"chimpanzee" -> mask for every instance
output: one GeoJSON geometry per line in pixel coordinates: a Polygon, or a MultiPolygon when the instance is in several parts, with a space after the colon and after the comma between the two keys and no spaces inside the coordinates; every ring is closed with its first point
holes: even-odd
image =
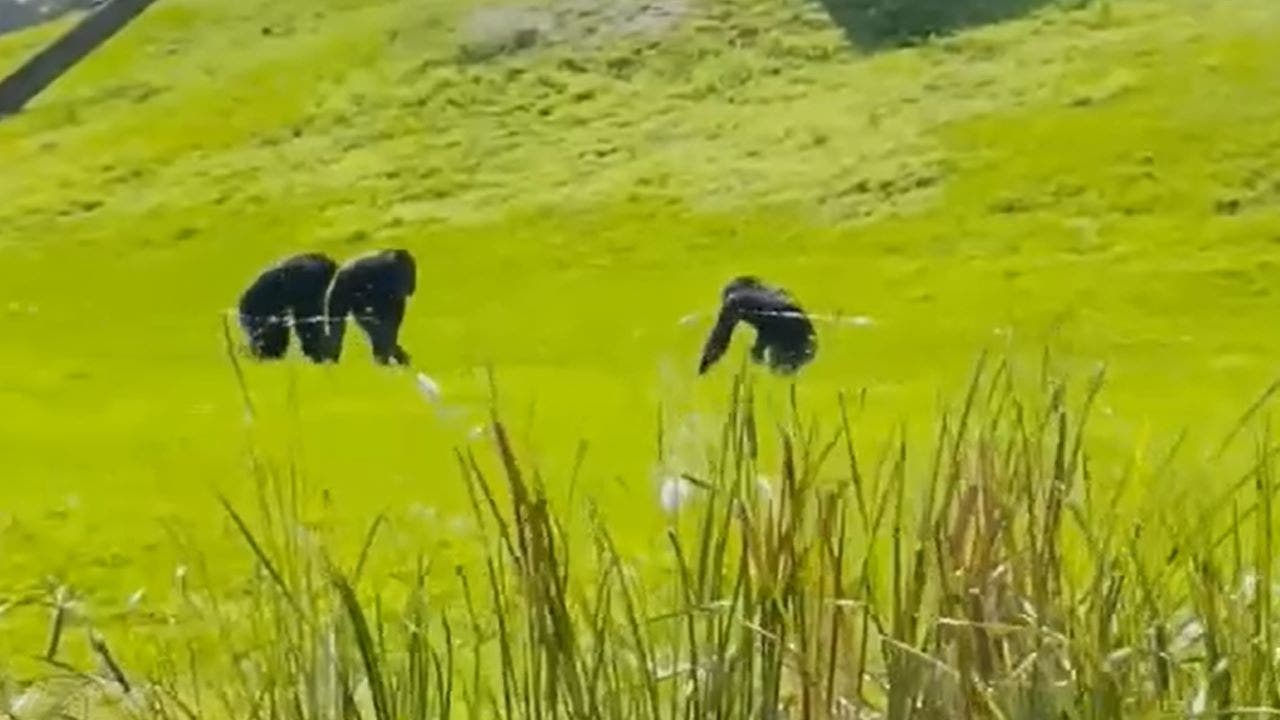
{"type": "Polygon", "coordinates": [[[375,360],[380,364],[409,365],[410,357],[398,343],[398,333],[404,315],[406,299],[414,294],[416,287],[416,266],[413,256],[404,249],[386,249],[348,261],[338,270],[328,291],[327,302],[329,357],[336,362],[340,356],[347,314],[351,314],[369,338],[375,360]]]}
{"type": "Polygon", "coordinates": [[[722,306],[715,325],[705,344],[699,367],[699,375],[704,373],[727,351],[734,327],[741,320],[756,329],[756,342],[750,351],[753,362],[765,364],[778,375],[791,375],[812,360],[817,350],[816,333],[808,317],[784,289],[767,286],[754,276],[740,276],[730,281],[722,290],[722,306]]]}
{"type": "Polygon", "coordinates": [[[239,302],[239,322],[248,337],[250,352],[256,359],[271,360],[283,358],[287,352],[291,324],[298,336],[304,354],[313,362],[324,362],[327,356],[325,322],[325,294],[338,265],[325,254],[312,252],[296,255],[282,260],[262,272],[242,295],[239,302]]]}

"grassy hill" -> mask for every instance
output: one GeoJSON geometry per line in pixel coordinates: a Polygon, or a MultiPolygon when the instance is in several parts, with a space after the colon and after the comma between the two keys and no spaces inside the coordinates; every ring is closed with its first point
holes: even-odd
{"type": "MultiPolygon", "coordinates": [[[[715,0],[598,6],[570,2],[513,10],[468,3],[165,0],[21,114],[0,125],[0,452],[5,480],[0,517],[0,586],[20,589],[51,575],[113,604],[140,587],[161,592],[178,562],[161,521],[205,539],[225,530],[210,501],[214,488],[244,495],[246,447],[298,463],[313,487],[327,487],[343,523],[390,506],[406,542],[449,542],[449,520],[465,508],[448,449],[466,442],[488,388],[477,368],[492,363],[525,445],[554,477],[571,467],[580,439],[589,446],[582,482],[639,547],[658,542],[653,438],[659,407],[675,439],[674,462],[696,469],[702,414],[724,394],[728,368],[700,381],[691,372],[721,284],[734,273],[755,272],[789,287],[823,322],[819,361],[805,374],[800,396],[811,406],[830,410],[838,389],[867,390],[859,427],[872,448],[899,422],[924,438],[940,393],[958,389],[979,348],[1008,349],[1033,363],[1047,341],[1066,371],[1108,363],[1112,380],[1096,432],[1117,449],[1151,438],[1166,445],[1186,426],[1194,448],[1211,447],[1276,372],[1280,335],[1274,332],[1280,262],[1280,11],[1272,0],[1128,0],[1037,12],[910,47],[857,46],[818,4],[789,0],[715,0]],[[373,368],[357,335],[340,368],[250,367],[248,381],[261,416],[248,428],[223,345],[221,317],[259,267],[285,253],[314,247],[341,257],[388,244],[411,248],[422,273],[403,337],[423,369],[441,381],[452,411],[436,415],[405,376],[373,368]],[[536,32],[533,48],[474,60],[536,32]],[[840,322],[840,315],[870,315],[869,328],[840,322]]],[[[58,29],[52,26],[0,39],[0,66],[11,67],[58,29]]],[[[1129,502],[1180,502],[1197,487],[1190,472],[1184,487],[1136,488],[1129,502]]],[[[767,401],[781,407],[787,388],[773,382],[767,401]]]]}

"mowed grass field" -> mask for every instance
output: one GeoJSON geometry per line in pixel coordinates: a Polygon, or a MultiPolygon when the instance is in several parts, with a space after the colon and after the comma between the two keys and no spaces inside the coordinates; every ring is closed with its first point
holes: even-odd
{"type": "MultiPolygon", "coordinates": [[[[672,470],[700,471],[699,448],[751,333],[745,331],[716,373],[697,379],[696,360],[724,281],[747,271],[788,287],[820,320],[820,354],[797,387],[805,408],[831,416],[838,392],[865,393],[855,426],[870,452],[898,426],[926,445],[940,407],[960,394],[979,350],[1010,351],[1033,377],[1046,344],[1055,368],[1084,377],[1100,362],[1110,369],[1092,431],[1105,452],[1157,455],[1188,430],[1184,485],[1132,489],[1133,508],[1190,501],[1221,477],[1205,458],[1280,369],[1280,9],[1271,0],[1110,2],[1075,10],[1049,9],[912,48],[872,52],[853,46],[816,6],[793,0],[710,0],[671,7],[676,21],[629,27],[601,8],[553,9],[566,30],[544,47],[475,64],[455,60],[478,4],[165,0],[23,112],[0,123],[0,590],[13,597],[50,582],[71,584],[98,608],[117,608],[138,590],[162,598],[184,558],[172,535],[186,535],[214,554],[236,540],[213,497],[251,498],[250,451],[304,478],[353,547],[374,512],[390,510],[402,553],[428,547],[446,572],[472,550],[458,531],[468,510],[452,453],[484,418],[492,365],[507,418],[553,488],[566,494],[581,443],[586,449],[575,497],[592,496],[636,551],[660,542],[658,416],[672,470]],[[222,317],[260,267],[290,252],[321,249],[340,259],[384,245],[407,247],[419,258],[419,286],[401,337],[419,366],[443,386],[443,408],[426,403],[408,373],[373,367],[363,336],[351,333],[341,366],[245,366],[257,419],[250,425],[224,345],[222,317]]],[[[20,609],[1,615],[0,651],[34,651],[46,617],[20,609]]],[[[59,27],[0,38],[0,64],[12,68],[59,27]]],[[[767,382],[765,407],[784,408],[787,384],[767,382]]]]}

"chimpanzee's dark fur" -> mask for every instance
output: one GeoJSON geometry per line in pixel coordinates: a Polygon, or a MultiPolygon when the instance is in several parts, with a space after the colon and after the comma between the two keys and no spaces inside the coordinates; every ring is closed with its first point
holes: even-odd
{"type": "Polygon", "coordinates": [[[337,269],[336,263],[323,253],[305,253],[284,259],[262,272],[242,295],[239,302],[239,322],[248,337],[250,353],[258,359],[271,360],[283,358],[287,352],[291,325],[298,336],[304,354],[314,362],[323,362],[327,356],[324,301],[327,288],[337,269]]]}
{"type": "Polygon", "coordinates": [[[405,311],[406,299],[414,294],[416,287],[416,265],[411,253],[402,249],[387,249],[349,261],[338,270],[329,289],[326,302],[328,323],[329,358],[336,362],[340,356],[347,314],[351,314],[369,338],[375,360],[381,364],[409,365],[410,357],[398,343],[398,333],[405,311]]]}
{"type": "Polygon", "coordinates": [[[777,374],[790,375],[812,360],[817,350],[816,334],[811,321],[785,290],[764,285],[758,278],[743,275],[732,280],[722,291],[722,305],[716,324],[706,342],[699,365],[699,375],[704,373],[727,351],[735,325],[741,321],[753,326],[756,331],[756,340],[751,351],[751,359],[757,363],[764,363],[777,374]]]}

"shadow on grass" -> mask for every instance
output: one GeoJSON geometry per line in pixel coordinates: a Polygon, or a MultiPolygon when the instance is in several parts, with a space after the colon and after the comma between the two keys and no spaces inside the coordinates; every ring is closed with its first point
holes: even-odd
{"type": "Polygon", "coordinates": [[[914,43],[931,36],[944,35],[967,28],[1015,18],[1040,8],[1054,4],[1056,0],[818,0],[831,18],[842,30],[851,43],[863,48],[876,49],[914,43]]]}

